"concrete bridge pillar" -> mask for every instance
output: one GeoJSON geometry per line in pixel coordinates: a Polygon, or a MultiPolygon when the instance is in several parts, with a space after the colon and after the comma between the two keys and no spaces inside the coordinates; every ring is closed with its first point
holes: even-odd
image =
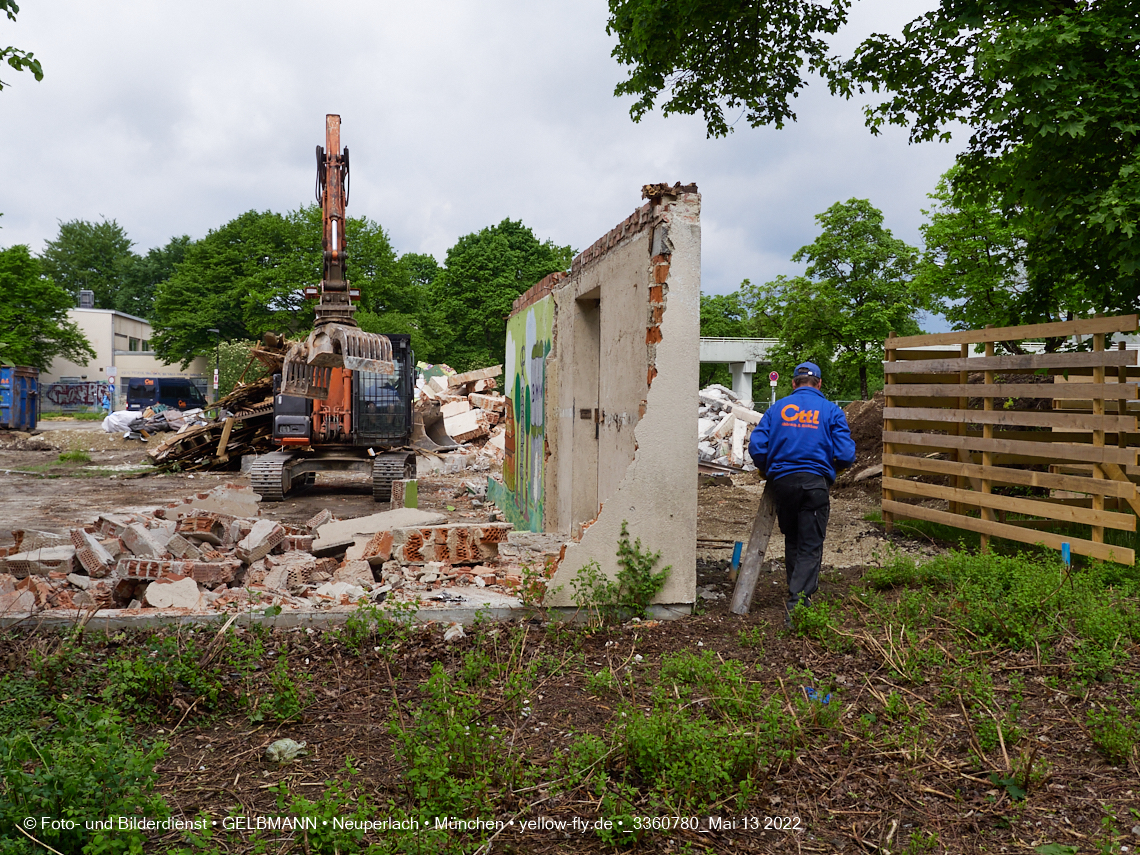
{"type": "Polygon", "coordinates": [[[741,400],[744,405],[751,408],[753,404],[753,378],[756,371],[756,361],[751,360],[747,361],[730,363],[732,390],[741,400]]]}

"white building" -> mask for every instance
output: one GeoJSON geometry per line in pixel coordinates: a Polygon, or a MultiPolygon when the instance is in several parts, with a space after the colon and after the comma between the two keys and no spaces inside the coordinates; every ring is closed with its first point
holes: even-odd
{"type": "Polygon", "coordinates": [[[133,377],[185,377],[191,380],[208,399],[207,388],[211,381],[213,368],[208,357],[198,357],[183,371],[177,363],[170,365],[160,361],[151,348],[152,327],[146,320],[114,310],[87,308],[72,308],[67,314],[88,339],[97,356],[84,367],[62,357],[56,357],[49,370],[40,374],[41,411],[99,409],[105,389],[114,386],[113,409],[125,409],[125,393],[128,380],[133,377]]]}

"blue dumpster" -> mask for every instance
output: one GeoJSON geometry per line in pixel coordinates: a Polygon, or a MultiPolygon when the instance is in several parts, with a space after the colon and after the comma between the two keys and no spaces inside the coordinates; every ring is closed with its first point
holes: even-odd
{"type": "Polygon", "coordinates": [[[35,368],[16,366],[0,366],[0,428],[15,430],[31,431],[37,426],[37,405],[39,378],[39,370],[35,368]]]}

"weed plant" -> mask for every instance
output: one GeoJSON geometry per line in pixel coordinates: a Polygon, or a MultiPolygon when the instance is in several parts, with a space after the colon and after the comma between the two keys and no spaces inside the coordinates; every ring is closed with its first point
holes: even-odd
{"type": "Polygon", "coordinates": [[[619,568],[615,579],[611,580],[605,576],[597,562],[591,562],[580,569],[570,583],[575,604],[600,623],[611,623],[632,617],[645,617],[649,605],[664,586],[672,567],[667,566],[654,573],[654,569],[660,559],[660,551],[651,553],[644,551],[640,537],[630,544],[627,522],[623,521],[619,538],[617,553],[619,568]]]}

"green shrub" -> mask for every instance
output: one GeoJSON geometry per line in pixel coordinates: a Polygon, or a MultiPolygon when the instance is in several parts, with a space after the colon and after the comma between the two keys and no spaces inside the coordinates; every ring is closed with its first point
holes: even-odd
{"type": "Polygon", "coordinates": [[[84,824],[121,815],[162,819],[170,813],[164,800],[155,791],[155,764],[166,748],[161,743],[142,750],[135,735],[128,731],[115,714],[103,708],[52,703],[47,707],[41,727],[28,727],[0,734],[0,771],[3,796],[0,800],[0,825],[13,824],[28,817],[45,817],[75,826],[71,828],[37,827],[33,836],[60,852],[109,853],[142,852],[143,832],[126,829],[90,830],[84,824]]]}

